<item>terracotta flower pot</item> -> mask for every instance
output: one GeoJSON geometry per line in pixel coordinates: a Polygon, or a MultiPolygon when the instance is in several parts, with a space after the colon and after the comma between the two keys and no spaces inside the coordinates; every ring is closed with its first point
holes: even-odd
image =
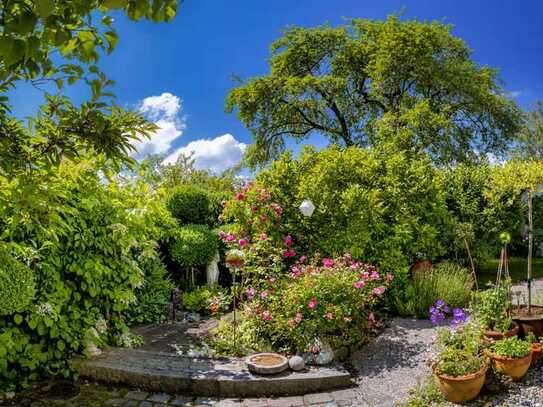
{"type": "Polygon", "coordinates": [[[494,353],[489,351],[489,354],[492,360],[492,362],[496,370],[511,377],[513,381],[519,381],[527,372],[529,368],[532,361],[532,351],[527,355],[521,358],[512,358],[500,356],[494,353]]]}
{"type": "Polygon", "coordinates": [[[486,340],[491,342],[514,336],[518,334],[519,330],[519,326],[515,323],[513,323],[513,327],[508,331],[504,333],[503,333],[499,331],[495,331],[488,329],[484,330],[484,335],[486,340]]]}
{"type": "Polygon", "coordinates": [[[434,378],[437,385],[444,396],[449,401],[455,403],[464,403],[475,399],[480,393],[485,381],[488,365],[486,364],[477,372],[461,376],[452,376],[437,373],[434,364],[434,378]]]}
{"type": "Polygon", "coordinates": [[[534,366],[537,362],[540,356],[542,351],[542,347],[541,343],[532,343],[532,357],[531,366],[534,366]]]}

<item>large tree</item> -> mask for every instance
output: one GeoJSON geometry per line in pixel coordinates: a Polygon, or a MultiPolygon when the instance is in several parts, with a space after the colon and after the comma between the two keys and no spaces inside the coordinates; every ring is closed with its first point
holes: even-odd
{"type": "Polygon", "coordinates": [[[225,109],[230,112],[236,110],[240,119],[253,132],[254,142],[249,152],[248,161],[253,166],[267,162],[284,149],[286,136],[302,141],[314,133],[321,133],[333,143],[344,145],[372,146],[385,142],[410,151],[427,150],[436,161],[461,161],[486,152],[503,153],[519,124],[519,113],[516,105],[504,96],[495,69],[476,65],[464,41],[451,35],[451,27],[438,22],[400,21],[396,15],[384,21],[354,19],[345,27],[290,28],[271,45],[270,73],[244,82],[229,93],[225,109]]]}

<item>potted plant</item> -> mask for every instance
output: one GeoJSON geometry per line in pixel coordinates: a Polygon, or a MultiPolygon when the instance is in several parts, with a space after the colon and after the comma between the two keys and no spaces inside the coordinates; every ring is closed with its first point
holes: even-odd
{"type": "MultiPolygon", "coordinates": [[[[454,309],[453,314],[453,328],[439,328],[436,343],[437,357],[432,366],[435,382],[447,400],[454,403],[460,403],[472,400],[478,396],[485,381],[488,365],[488,361],[482,350],[482,335],[480,327],[474,322],[465,322],[467,317],[461,309],[454,309]]],[[[435,310],[432,316],[435,317],[435,310]]]]}
{"type": "Polygon", "coordinates": [[[518,381],[525,375],[529,368],[532,361],[532,345],[528,342],[522,340],[515,336],[514,337],[506,338],[492,343],[489,348],[489,355],[496,370],[511,377],[514,381],[518,381]]]}
{"type": "Polygon", "coordinates": [[[526,337],[526,341],[530,343],[532,347],[532,359],[531,366],[534,366],[539,358],[541,354],[542,350],[542,346],[541,342],[537,339],[533,332],[530,332],[526,337]]]}
{"type": "Polygon", "coordinates": [[[514,336],[518,333],[519,328],[513,321],[510,315],[510,303],[508,294],[510,283],[508,279],[498,286],[474,293],[470,306],[470,311],[473,317],[477,319],[482,326],[484,335],[487,341],[493,341],[514,336]]]}

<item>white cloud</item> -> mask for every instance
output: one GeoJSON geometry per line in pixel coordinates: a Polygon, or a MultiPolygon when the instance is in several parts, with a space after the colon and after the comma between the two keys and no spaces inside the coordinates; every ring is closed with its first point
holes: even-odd
{"type": "Polygon", "coordinates": [[[203,139],[192,141],[185,146],[178,149],[163,160],[165,164],[174,164],[181,154],[188,155],[193,154],[192,156],[195,161],[195,167],[198,169],[208,169],[216,173],[221,172],[239,163],[246,150],[247,145],[238,141],[230,134],[226,134],[212,139],[203,139]]]}
{"type": "Polygon", "coordinates": [[[139,105],[139,111],[145,115],[148,119],[153,121],[159,128],[149,139],[145,139],[132,143],[138,152],[134,155],[138,158],[142,158],[149,154],[159,154],[168,152],[173,141],[182,135],[185,128],[185,118],[181,116],[182,107],[180,98],[170,93],[165,92],[158,96],[151,96],[144,99],[139,105]]]}
{"type": "Polygon", "coordinates": [[[166,92],[158,96],[151,96],[144,99],[143,100],[140,106],[140,111],[143,113],[148,114],[150,118],[155,120],[160,118],[175,119],[178,114],[181,110],[181,102],[180,98],[170,93],[166,92]]]}

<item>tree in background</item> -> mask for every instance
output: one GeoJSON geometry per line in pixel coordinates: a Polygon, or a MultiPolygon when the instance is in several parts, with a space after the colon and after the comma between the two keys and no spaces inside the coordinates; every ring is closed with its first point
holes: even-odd
{"type": "Polygon", "coordinates": [[[539,160],[543,160],[543,101],[538,101],[534,109],[526,114],[524,125],[518,135],[518,143],[517,152],[521,157],[539,160]]]}
{"type": "Polygon", "coordinates": [[[403,22],[396,16],[391,16],[385,21],[354,19],[348,26],[307,28],[293,27],[271,45],[270,71],[268,75],[252,78],[231,91],[227,97],[226,108],[229,113],[236,110],[241,121],[252,131],[254,140],[247,158],[248,163],[253,166],[265,163],[277,157],[284,148],[287,136],[302,141],[314,133],[323,134],[332,143],[348,146],[373,146],[387,142],[408,151],[427,151],[437,163],[468,160],[490,151],[498,155],[505,151],[512,136],[519,129],[520,113],[515,104],[504,96],[495,69],[478,66],[471,58],[471,52],[464,41],[451,35],[451,26],[438,22],[424,23],[413,20],[403,22]]]}

